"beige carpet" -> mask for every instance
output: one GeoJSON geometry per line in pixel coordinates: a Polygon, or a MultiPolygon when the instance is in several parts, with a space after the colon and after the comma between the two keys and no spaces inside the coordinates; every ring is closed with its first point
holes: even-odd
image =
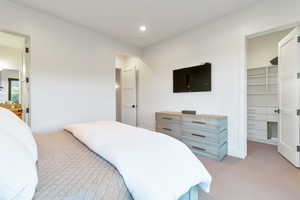
{"type": "Polygon", "coordinates": [[[202,199],[211,199],[210,197],[215,200],[300,200],[300,169],[296,168],[278,154],[275,146],[252,142],[248,142],[248,157],[244,160],[230,157],[226,157],[223,162],[217,162],[199,157],[199,158],[207,168],[213,177],[212,190],[208,198],[204,193],[202,199]]]}

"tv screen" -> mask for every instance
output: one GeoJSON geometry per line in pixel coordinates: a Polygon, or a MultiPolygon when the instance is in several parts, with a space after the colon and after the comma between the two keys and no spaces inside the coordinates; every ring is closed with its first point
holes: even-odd
{"type": "Polygon", "coordinates": [[[211,63],[205,63],[205,64],[197,66],[186,68],[181,69],[173,70],[173,91],[174,93],[187,92],[198,92],[211,91],[211,63]]]}

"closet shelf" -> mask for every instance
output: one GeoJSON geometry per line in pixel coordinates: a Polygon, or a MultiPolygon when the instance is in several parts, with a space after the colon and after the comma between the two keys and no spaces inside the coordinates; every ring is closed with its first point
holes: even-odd
{"type": "Polygon", "coordinates": [[[258,108],[276,108],[279,106],[277,105],[257,105],[253,106],[248,106],[248,110],[256,110],[258,108]]]}
{"type": "Polygon", "coordinates": [[[277,65],[269,65],[267,66],[258,66],[260,67],[254,66],[247,69],[248,70],[250,71],[255,70],[261,70],[265,68],[274,68],[279,66],[277,65]]]}
{"type": "Polygon", "coordinates": [[[248,83],[248,86],[266,86],[266,84],[264,83],[248,83]]]}
{"type": "Polygon", "coordinates": [[[279,85],[276,83],[267,83],[269,84],[263,83],[248,83],[248,86],[265,86],[269,85],[270,87],[270,85],[274,86],[275,85],[279,85]]]}
{"type": "MultiPolygon", "coordinates": [[[[248,122],[251,121],[255,123],[256,122],[264,122],[268,120],[266,119],[255,119],[250,117],[249,119],[249,116],[247,116],[248,122]]],[[[250,122],[250,126],[253,126],[255,124],[251,123],[250,122]]],[[[260,114],[263,115],[267,115],[265,114],[260,114]]]]}
{"type": "Polygon", "coordinates": [[[274,111],[274,110],[278,109],[278,75],[277,66],[264,66],[264,67],[248,69],[248,73],[247,74],[248,80],[247,84],[248,88],[247,90],[248,94],[247,116],[248,134],[248,139],[256,141],[255,140],[266,143],[270,143],[268,136],[269,133],[274,131],[273,128],[267,128],[271,126],[270,122],[278,122],[278,117],[274,111]]]}
{"type": "Polygon", "coordinates": [[[266,78],[266,76],[264,75],[248,75],[248,79],[252,79],[261,78],[266,78]]]}
{"type": "Polygon", "coordinates": [[[268,78],[266,77],[271,78],[272,78],[276,77],[276,79],[278,75],[276,74],[272,75],[268,75],[268,76],[265,74],[257,74],[255,75],[248,75],[248,79],[252,79],[263,78],[268,78]]]}
{"type": "Polygon", "coordinates": [[[278,93],[274,92],[251,92],[249,93],[248,91],[248,95],[278,95],[278,93]]]}
{"type": "Polygon", "coordinates": [[[261,73],[257,74],[250,74],[246,75],[248,76],[249,79],[249,77],[252,78],[265,78],[266,76],[266,74],[265,73],[259,74],[261,73]]]}

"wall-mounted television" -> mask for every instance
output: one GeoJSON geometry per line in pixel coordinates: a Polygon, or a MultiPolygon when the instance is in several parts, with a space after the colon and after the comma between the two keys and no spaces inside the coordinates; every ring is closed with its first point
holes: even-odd
{"type": "Polygon", "coordinates": [[[206,64],[191,67],[174,70],[173,71],[173,91],[174,93],[187,92],[204,92],[211,91],[211,63],[204,63],[206,64]]]}

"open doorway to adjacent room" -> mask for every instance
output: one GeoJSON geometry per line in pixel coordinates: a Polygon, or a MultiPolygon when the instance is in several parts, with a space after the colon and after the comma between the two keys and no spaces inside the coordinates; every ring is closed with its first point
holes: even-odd
{"type": "Polygon", "coordinates": [[[261,34],[249,36],[247,40],[247,113],[248,151],[256,147],[256,151],[267,148],[279,153],[293,164],[298,167],[300,159],[298,145],[300,144],[299,133],[299,117],[297,111],[299,108],[299,84],[300,60],[300,28],[296,26],[261,34]]]}
{"type": "Polygon", "coordinates": [[[29,50],[29,38],[21,35],[7,32],[0,32],[0,106],[10,110],[14,113],[21,119],[30,125],[30,121],[29,104],[30,106],[29,98],[30,94],[29,81],[29,50]]]}

